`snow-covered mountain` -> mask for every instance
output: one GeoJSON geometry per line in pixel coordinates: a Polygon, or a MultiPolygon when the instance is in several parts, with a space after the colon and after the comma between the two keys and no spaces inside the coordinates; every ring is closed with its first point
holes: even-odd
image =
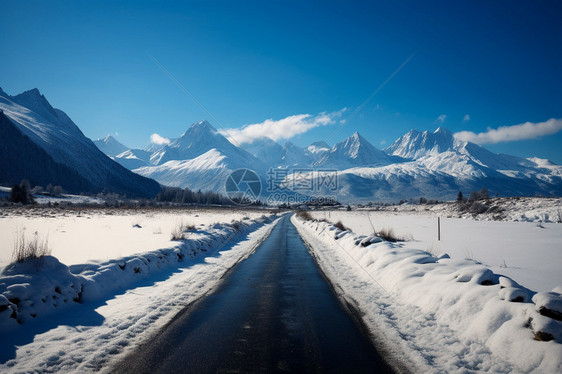
{"type": "Polygon", "coordinates": [[[306,148],[299,147],[287,140],[283,147],[283,156],[279,165],[280,166],[286,168],[303,168],[310,167],[314,160],[313,154],[306,148]]]}
{"type": "MultiPolygon", "coordinates": [[[[0,89],[0,127],[4,135],[0,140],[0,184],[14,184],[27,177],[33,185],[60,184],[69,191],[82,192],[110,191],[137,196],[153,196],[160,188],[156,182],[139,175],[155,179],[166,185],[205,190],[223,191],[226,178],[234,169],[247,168],[255,170],[265,183],[268,168],[285,168],[291,173],[294,169],[307,168],[316,170],[307,177],[316,179],[320,173],[337,179],[337,187],[310,192],[334,197],[341,201],[395,201],[400,199],[421,197],[452,200],[461,189],[467,192],[485,187],[491,192],[503,195],[562,195],[562,167],[547,160],[535,158],[524,159],[508,155],[494,153],[478,145],[458,140],[447,129],[439,128],[434,132],[410,130],[382,152],[357,133],[331,147],[324,142],[316,142],[307,147],[299,147],[287,141],[283,147],[270,139],[262,139],[241,148],[231,143],[206,121],[194,123],[184,134],[165,145],[152,145],[146,149],[129,149],[110,136],[93,142],[87,138],[65,113],[52,107],[37,88],[12,97],[0,89]]],[[[301,182],[307,178],[300,169],[298,177],[301,182]]]]}
{"type": "Polygon", "coordinates": [[[324,141],[317,141],[308,146],[307,149],[310,153],[318,157],[317,155],[322,155],[330,151],[331,147],[324,141]]]}
{"type": "Polygon", "coordinates": [[[409,159],[415,159],[432,154],[434,155],[452,149],[455,141],[452,133],[446,129],[439,127],[436,131],[432,132],[426,131],[422,132],[415,130],[411,130],[406,134],[397,139],[392,145],[384,150],[389,154],[409,159]]]}
{"type": "Polygon", "coordinates": [[[150,165],[150,158],[152,154],[148,151],[140,149],[129,149],[112,158],[120,164],[129,170],[133,170],[142,167],[150,165]]]}
{"type": "MultiPolygon", "coordinates": [[[[192,125],[182,136],[163,146],[152,145],[148,150],[129,150],[115,157],[117,161],[141,174],[155,179],[163,184],[194,189],[223,191],[225,181],[230,172],[239,168],[254,169],[266,182],[269,168],[288,170],[287,185],[298,185],[290,180],[297,177],[300,182],[320,177],[337,181],[337,189],[331,183],[314,191],[298,191],[303,194],[329,196],[343,202],[372,201],[394,201],[411,198],[454,199],[460,190],[468,192],[486,187],[493,194],[498,193],[503,196],[526,195],[562,195],[562,167],[548,161],[534,158],[526,159],[491,152],[476,144],[457,140],[449,130],[440,127],[433,132],[412,130],[398,139],[383,152],[357,133],[331,147],[324,142],[316,142],[307,147],[300,147],[288,141],[282,146],[267,137],[238,148],[221,135],[205,120],[192,125]],[[316,171],[306,175],[307,168],[316,171]],[[299,172],[292,177],[291,172],[299,172]]],[[[309,185],[314,186],[316,182],[310,181],[309,185]]]]}
{"type": "Polygon", "coordinates": [[[333,168],[340,170],[353,167],[364,166],[372,167],[386,165],[392,163],[392,159],[389,155],[375,147],[357,132],[343,141],[334,145],[331,149],[324,154],[321,159],[314,163],[314,166],[319,167],[333,168]]]}
{"type": "MultiPolygon", "coordinates": [[[[129,170],[131,170],[150,165],[150,158],[154,151],[152,152],[140,149],[131,149],[121,143],[109,134],[106,138],[93,140],[98,149],[118,163],[129,170]]],[[[162,148],[161,145],[154,149],[158,150],[162,148]]]]}
{"type": "Polygon", "coordinates": [[[242,148],[263,162],[264,164],[272,167],[276,167],[282,163],[282,159],[285,155],[285,149],[280,145],[272,139],[266,137],[264,138],[258,139],[251,143],[246,143],[241,146],[242,148]]]}
{"type": "MultiPolygon", "coordinates": [[[[88,192],[111,191],[131,196],[152,197],[161,189],[158,183],[133,173],[113,161],[101,152],[80,130],[64,112],[51,106],[45,97],[36,88],[12,97],[0,89],[0,109],[5,117],[5,127],[12,125],[19,132],[28,152],[24,154],[15,149],[9,138],[2,137],[1,146],[19,154],[19,158],[14,160],[13,169],[19,169],[32,184],[44,184],[45,176],[39,165],[30,165],[28,161],[37,157],[38,153],[45,154],[52,160],[51,167],[65,170],[52,175],[52,184],[59,184],[68,191],[77,192],[88,192]],[[77,175],[84,181],[77,185],[73,180],[77,175]]],[[[3,167],[0,171],[0,181],[4,183],[18,183],[17,175],[9,174],[3,167]]]]}
{"type": "Polygon", "coordinates": [[[154,165],[160,165],[171,160],[186,160],[196,158],[211,149],[217,149],[223,154],[250,162],[254,162],[254,157],[242,149],[237,147],[231,143],[222,135],[208,122],[204,120],[193,124],[189,128],[182,136],[172,141],[151,155],[150,162],[154,165]]]}
{"type": "Polygon", "coordinates": [[[269,167],[275,168],[279,167],[290,168],[304,168],[309,167],[325,155],[331,148],[323,141],[313,143],[307,147],[299,147],[288,141],[282,146],[276,142],[268,138],[255,140],[252,144],[243,144],[241,147],[259,159],[269,167]]]}
{"type": "MultiPolygon", "coordinates": [[[[434,133],[412,130],[400,138],[385,150],[391,157],[397,157],[383,166],[354,167],[331,172],[331,177],[337,179],[338,187],[336,191],[325,188],[318,193],[322,195],[333,196],[342,201],[395,201],[399,199],[422,197],[444,200],[455,198],[459,190],[467,192],[485,187],[493,194],[498,193],[502,196],[535,195],[547,195],[562,196],[562,167],[549,161],[535,158],[524,159],[513,156],[493,153],[482,147],[473,143],[456,140],[448,130],[439,127],[434,133]]],[[[312,174],[308,178],[315,178],[312,174]]]]}
{"type": "Polygon", "coordinates": [[[104,139],[97,139],[93,141],[94,143],[102,152],[111,157],[114,157],[130,149],[119,142],[113,137],[111,135],[107,135],[104,139]]]}
{"type": "Polygon", "coordinates": [[[150,155],[149,160],[150,165],[134,169],[134,172],[157,180],[161,183],[169,186],[188,187],[193,190],[210,190],[223,192],[225,180],[232,171],[241,168],[253,169],[261,175],[265,175],[267,166],[264,162],[244,150],[232,144],[211,125],[206,120],[192,124],[182,136],[172,141],[150,155]]]}
{"type": "Polygon", "coordinates": [[[24,179],[28,179],[32,186],[40,185],[45,187],[49,184],[65,186],[65,189],[69,191],[89,191],[93,189],[92,184],[68,166],[57,162],[39,146],[21,132],[9,117],[8,118],[0,108],[0,132],[2,135],[0,138],[0,185],[6,186],[10,186],[18,183],[24,179]]]}

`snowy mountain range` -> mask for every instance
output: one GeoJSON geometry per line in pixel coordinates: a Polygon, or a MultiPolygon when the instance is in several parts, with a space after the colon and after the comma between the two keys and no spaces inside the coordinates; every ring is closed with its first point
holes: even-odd
{"type": "Polygon", "coordinates": [[[107,191],[138,197],[153,197],[161,189],[157,182],[131,172],[109,158],[97,148],[91,140],[87,138],[67,115],[62,111],[52,107],[45,97],[36,88],[14,96],[10,96],[0,89],[0,123],[3,135],[0,139],[0,183],[4,185],[12,185],[19,182],[26,177],[32,185],[46,186],[47,184],[60,185],[69,192],[82,192],[93,193],[107,191]]]}
{"type": "Polygon", "coordinates": [[[398,139],[390,146],[383,150],[378,149],[358,133],[330,147],[326,142],[316,142],[307,147],[299,147],[288,141],[282,146],[267,137],[239,147],[231,143],[205,120],[194,124],[180,137],[163,146],[152,145],[145,150],[131,149],[112,157],[118,162],[137,173],[154,179],[166,185],[205,190],[224,191],[224,182],[229,173],[239,168],[253,169],[261,176],[264,188],[268,186],[268,170],[288,170],[284,183],[290,186],[304,183],[314,187],[319,178],[337,180],[337,188],[332,185],[315,187],[310,191],[299,191],[307,195],[330,196],[344,202],[386,201],[422,197],[442,200],[455,198],[460,190],[468,192],[486,187],[493,194],[497,193],[502,196],[533,195],[562,196],[562,167],[545,160],[536,158],[524,159],[512,156],[493,153],[474,143],[459,141],[446,128],[439,128],[433,132],[412,130],[398,139]]]}
{"type": "Polygon", "coordinates": [[[342,202],[386,201],[423,197],[437,199],[454,199],[459,190],[468,192],[486,187],[493,194],[504,196],[531,195],[562,196],[562,167],[547,160],[535,158],[524,159],[502,154],[496,154],[476,144],[458,140],[447,129],[439,128],[435,132],[411,130],[384,150],[378,149],[358,133],[332,146],[320,141],[302,148],[290,142],[281,145],[267,137],[239,147],[231,143],[207,121],[195,122],[182,135],[166,144],[153,144],[145,149],[131,149],[110,136],[91,142],[65,113],[52,107],[37,88],[12,97],[0,89],[0,126],[3,136],[0,140],[0,184],[11,185],[26,177],[34,185],[60,184],[70,192],[89,192],[110,191],[135,196],[154,196],[161,187],[153,179],[165,185],[223,192],[226,179],[232,171],[242,168],[254,169],[263,181],[263,194],[267,195],[271,170],[282,171],[282,184],[290,187],[307,185],[310,189],[298,192],[310,196],[330,196],[342,202]],[[336,185],[318,183],[320,179],[336,181],[336,185]]]}

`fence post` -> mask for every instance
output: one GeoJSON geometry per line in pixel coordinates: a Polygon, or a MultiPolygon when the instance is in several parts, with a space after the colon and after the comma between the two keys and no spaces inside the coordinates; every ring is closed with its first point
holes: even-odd
{"type": "Polygon", "coordinates": [[[438,241],[440,241],[440,236],[441,238],[440,231],[440,218],[438,215],[438,221],[437,219],[438,227],[438,241]]]}

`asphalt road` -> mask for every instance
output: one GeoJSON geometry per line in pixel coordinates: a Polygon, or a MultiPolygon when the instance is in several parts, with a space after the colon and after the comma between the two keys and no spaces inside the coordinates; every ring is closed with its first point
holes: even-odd
{"type": "Polygon", "coordinates": [[[341,305],[315,263],[290,220],[286,216],[273,230],[271,234],[249,258],[236,266],[224,280],[217,290],[181,312],[150,341],[139,348],[113,368],[111,372],[134,373],[259,373],[276,372],[307,373],[383,373],[392,372],[370,342],[341,305]]]}

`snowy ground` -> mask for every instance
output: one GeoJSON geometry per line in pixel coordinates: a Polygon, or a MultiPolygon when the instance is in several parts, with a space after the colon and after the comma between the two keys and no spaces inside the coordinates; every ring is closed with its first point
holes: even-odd
{"type": "Polygon", "coordinates": [[[448,202],[436,204],[407,204],[384,206],[360,207],[359,210],[380,211],[395,213],[406,213],[412,215],[423,215],[432,214],[446,217],[465,218],[488,221],[492,220],[505,221],[562,223],[562,198],[515,197],[508,198],[495,198],[479,201],[479,203],[485,207],[487,211],[479,214],[475,214],[469,211],[461,209],[462,205],[455,202],[448,202]]]}
{"type": "MultiPolygon", "coordinates": [[[[528,372],[554,373],[562,371],[562,323],[546,314],[562,319],[562,285],[550,292],[536,293],[511,279],[498,274],[481,264],[462,258],[435,257],[427,253],[423,242],[393,243],[382,241],[378,238],[358,235],[348,231],[342,231],[327,222],[305,221],[292,217],[298,230],[310,247],[321,267],[341,297],[361,311],[362,317],[377,341],[393,363],[412,368],[414,372],[493,372],[497,373],[528,372]]],[[[372,233],[372,227],[365,228],[365,215],[353,217],[355,213],[331,212],[332,220],[341,218],[344,223],[372,233]]],[[[404,216],[412,229],[425,223],[404,216]]],[[[426,230],[437,225],[426,221],[426,230]]],[[[375,228],[384,221],[374,221],[375,228]]],[[[559,259],[549,259],[559,266],[559,259]]],[[[558,273],[551,281],[560,280],[558,273]]]]}
{"type": "MultiPolygon", "coordinates": [[[[148,338],[173,317],[179,310],[211,290],[227,270],[251,253],[268,234],[277,221],[263,216],[264,212],[197,211],[184,214],[197,229],[186,232],[186,240],[173,242],[171,246],[152,250],[155,243],[143,247],[130,246],[125,250],[126,258],[105,249],[102,256],[110,256],[111,260],[81,261],[72,252],[81,247],[59,248],[61,257],[70,252],[69,259],[73,259],[74,265],[68,266],[53,257],[46,257],[39,265],[33,262],[6,266],[0,276],[0,372],[81,372],[108,368],[120,353],[127,352],[148,338]]],[[[141,235],[165,236],[161,243],[169,244],[170,232],[163,232],[165,221],[172,228],[182,216],[176,216],[170,212],[159,212],[153,216],[144,214],[121,215],[119,220],[114,221],[115,216],[91,218],[71,216],[52,220],[64,224],[67,229],[89,226],[99,233],[107,225],[115,224],[116,235],[125,228],[118,221],[131,228],[119,242],[124,244],[147,225],[149,232],[141,235]],[[154,233],[149,222],[161,224],[163,234],[154,233]],[[137,223],[141,228],[131,227],[137,223]]],[[[38,221],[49,222],[49,218],[39,217],[38,221]]],[[[11,215],[5,222],[19,218],[11,215]]],[[[88,236],[82,242],[96,239],[88,236]]]]}
{"type": "Polygon", "coordinates": [[[354,232],[363,235],[373,235],[373,230],[392,229],[397,236],[410,239],[403,244],[405,248],[424,250],[436,255],[447,253],[454,259],[470,258],[479,261],[497,273],[507,275],[535,291],[549,291],[554,287],[562,284],[562,224],[550,223],[520,222],[485,221],[466,219],[441,217],[441,241],[437,240],[438,231],[437,222],[438,215],[427,211],[412,212],[404,211],[390,212],[348,211],[317,211],[312,213],[313,217],[334,222],[340,221],[354,232]]]}
{"type": "Polygon", "coordinates": [[[53,255],[66,265],[82,264],[94,260],[103,261],[159,249],[175,247],[178,243],[170,240],[172,231],[181,224],[194,226],[199,229],[214,223],[229,223],[233,220],[252,219],[262,216],[263,211],[250,211],[232,210],[225,214],[225,210],[211,209],[179,209],[175,210],[149,209],[144,210],[103,208],[66,208],[60,209],[56,208],[36,207],[38,208],[0,209],[0,268],[10,263],[14,242],[18,235],[22,233],[30,240],[36,231],[41,239],[48,238],[48,243],[53,255]]]}

